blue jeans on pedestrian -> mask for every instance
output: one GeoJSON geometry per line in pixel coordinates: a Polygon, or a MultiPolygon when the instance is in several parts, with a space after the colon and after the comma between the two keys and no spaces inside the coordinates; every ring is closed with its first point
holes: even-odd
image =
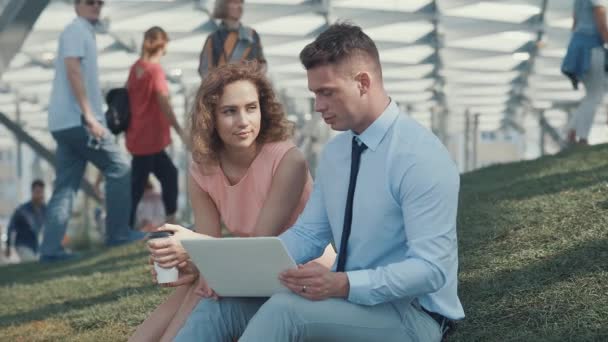
{"type": "Polygon", "coordinates": [[[57,144],[55,165],[56,177],[52,196],[48,204],[43,239],[40,249],[41,257],[55,256],[65,254],[61,242],[66,231],[73,206],[73,201],[82,181],[87,162],[94,164],[103,174],[105,178],[105,193],[107,213],[106,220],[106,245],[117,245],[128,242],[132,239],[129,224],[129,218],[131,206],[131,178],[129,164],[124,153],[120,151],[112,136],[107,132],[96,147],[89,144],[90,135],[83,126],[51,132],[57,144]]]}

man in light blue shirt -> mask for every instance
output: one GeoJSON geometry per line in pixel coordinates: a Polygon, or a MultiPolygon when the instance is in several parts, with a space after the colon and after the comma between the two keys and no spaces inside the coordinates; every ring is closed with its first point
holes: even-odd
{"type": "Polygon", "coordinates": [[[458,259],[456,225],[459,184],[459,174],[447,151],[434,135],[401,112],[385,91],[378,51],[373,41],[356,26],[341,23],[332,25],[301,52],[300,58],[307,71],[309,89],[315,94],[315,109],[334,130],[344,131],[327,144],[320,160],[312,195],[295,225],[280,236],[299,267],[281,274],[281,282],[293,292],[274,295],[268,300],[225,298],[216,303],[207,300],[200,302],[175,340],[226,340],[240,337],[240,341],[440,341],[454,321],[465,317],[457,292],[458,259]],[[311,261],[320,256],[327,245],[333,241],[339,256],[331,270],[311,261]]]}
{"type": "Polygon", "coordinates": [[[49,107],[48,125],[52,135],[57,143],[56,156],[56,176],[53,193],[48,205],[44,234],[40,250],[40,261],[56,261],[69,259],[74,256],[66,252],[61,244],[71,215],[73,199],[80,186],[87,162],[91,162],[102,171],[106,179],[106,198],[107,208],[106,231],[106,245],[117,245],[142,237],[129,228],[130,198],[130,168],[125,156],[119,149],[107,129],[102,108],[102,95],[99,83],[97,55],[94,26],[98,20],[104,0],[73,0],[77,16],[61,33],[55,64],[55,74],[49,107]]]}
{"type": "MultiPolygon", "coordinates": [[[[87,125],[105,125],[105,119],[102,107],[102,93],[99,82],[97,50],[94,26],[96,19],[92,20],[86,16],[78,15],[62,32],[58,41],[57,55],[55,61],[55,75],[49,105],[49,115],[48,120],[49,130],[52,132],[74,127],[81,126],[83,118],[87,120],[87,125]],[[79,62],[80,75],[83,94],[74,91],[70,78],[70,72],[74,67],[75,62],[79,62]],[[84,94],[84,99],[79,96],[84,94]]],[[[83,1],[75,6],[92,11],[98,8],[94,5],[90,6],[83,1]]],[[[98,131],[103,132],[103,127],[95,127],[98,131]]]]}

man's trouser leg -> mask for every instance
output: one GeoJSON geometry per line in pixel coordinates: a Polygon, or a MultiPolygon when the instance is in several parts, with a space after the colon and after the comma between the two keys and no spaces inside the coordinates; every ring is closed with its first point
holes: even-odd
{"type": "Polygon", "coordinates": [[[78,128],[71,128],[64,130],[53,132],[52,134],[57,143],[55,169],[55,177],[53,193],[47,207],[42,243],[40,247],[40,253],[41,257],[50,256],[57,256],[65,253],[61,243],[66,231],[73,205],[73,200],[75,195],[79,188],[87,162],[73,146],[73,137],[77,134],[78,128]]]}
{"type": "MultiPolygon", "coordinates": [[[[174,342],[208,341],[221,342],[231,342],[239,338],[244,331],[250,319],[268,298],[222,298],[218,301],[211,299],[202,299],[194,309],[188,319],[175,338],[174,342]]],[[[265,339],[261,339],[260,341],[265,341],[265,339]]]]}
{"type": "Polygon", "coordinates": [[[342,299],[330,299],[322,301],[311,301],[292,293],[274,295],[261,307],[251,320],[239,342],[266,341],[387,341],[422,341],[437,342],[441,340],[440,326],[429,316],[406,301],[402,301],[398,303],[386,303],[373,306],[366,306],[354,304],[342,299]]]}
{"type": "Polygon", "coordinates": [[[81,128],[82,140],[82,152],[86,157],[86,159],[93,163],[103,174],[105,178],[105,197],[107,214],[106,217],[106,245],[117,245],[131,240],[130,227],[129,223],[131,207],[131,179],[130,166],[125,155],[114,141],[114,137],[107,133],[101,141],[99,150],[87,147],[88,133],[84,128],[81,128]]]}

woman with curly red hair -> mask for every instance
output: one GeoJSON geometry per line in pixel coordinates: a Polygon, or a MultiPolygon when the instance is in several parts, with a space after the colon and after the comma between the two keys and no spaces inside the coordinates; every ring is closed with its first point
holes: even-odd
{"type": "MultiPolygon", "coordinates": [[[[192,149],[192,161],[189,172],[189,194],[194,213],[196,232],[174,225],[166,225],[160,230],[173,231],[173,236],[163,239],[156,239],[148,242],[152,257],[162,267],[180,267],[180,277],[178,281],[169,285],[177,288],[173,295],[153,312],[149,318],[138,328],[132,340],[170,340],[174,338],[193,308],[201,298],[217,297],[207,286],[189,260],[187,253],[181,245],[179,240],[202,234],[213,237],[221,237],[221,223],[233,235],[242,237],[265,236],[276,236],[292,225],[304,207],[312,188],[312,180],[304,157],[290,139],[293,129],[276,97],[271,85],[255,61],[242,64],[229,64],[213,70],[204,80],[198,92],[194,109],[191,115],[190,145],[192,149]]],[[[335,254],[330,248],[320,261],[328,267],[333,261],[335,254]]]]}

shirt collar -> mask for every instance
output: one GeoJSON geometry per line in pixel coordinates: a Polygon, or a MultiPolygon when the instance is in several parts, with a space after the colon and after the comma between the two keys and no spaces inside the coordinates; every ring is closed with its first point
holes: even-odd
{"type": "Polygon", "coordinates": [[[399,114],[400,112],[395,102],[391,99],[389,104],[381,115],[366,129],[359,136],[351,130],[351,134],[366,145],[370,150],[375,151],[399,114]]]}
{"type": "Polygon", "coordinates": [[[88,20],[82,17],[79,16],[75,19],[81,21],[87,28],[92,33],[95,35],[95,25],[88,20]]]}

